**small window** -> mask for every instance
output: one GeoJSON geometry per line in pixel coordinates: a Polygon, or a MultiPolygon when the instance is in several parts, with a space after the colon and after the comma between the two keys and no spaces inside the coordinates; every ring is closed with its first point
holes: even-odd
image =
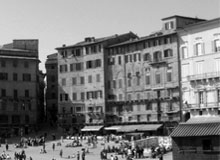
{"type": "Polygon", "coordinates": [[[151,60],[150,53],[146,53],[145,55],[144,53],[144,61],[150,61],[151,60]]]}
{"type": "Polygon", "coordinates": [[[203,54],[202,49],[202,43],[199,43],[195,44],[195,55],[198,56],[202,55],[203,54]]]}
{"type": "Polygon", "coordinates": [[[160,84],[161,82],[160,77],[161,77],[159,72],[157,72],[155,76],[156,82],[156,84],[160,84]]]}
{"type": "Polygon", "coordinates": [[[62,86],[66,86],[66,79],[64,77],[62,80],[62,86]]]}
{"type": "Polygon", "coordinates": [[[77,79],[78,78],[74,77],[72,79],[72,85],[76,85],[77,83],[77,79]]]}
{"type": "Polygon", "coordinates": [[[88,78],[88,83],[92,83],[92,75],[89,75],[88,78]]]}
{"type": "Polygon", "coordinates": [[[203,91],[200,91],[199,94],[199,104],[203,104],[204,102],[204,96],[203,91]]]}

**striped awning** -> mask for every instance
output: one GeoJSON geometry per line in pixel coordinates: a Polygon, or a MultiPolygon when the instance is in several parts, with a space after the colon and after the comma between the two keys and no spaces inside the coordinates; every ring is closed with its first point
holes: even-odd
{"type": "Polygon", "coordinates": [[[104,126],[86,126],[82,129],[80,130],[82,131],[98,131],[104,126]]]}
{"type": "Polygon", "coordinates": [[[216,120],[219,119],[220,119],[220,118],[215,119],[211,118],[199,117],[201,118],[193,118],[188,121],[185,123],[180,123],[174,130],[170,135],[172,137],[186,137],[203,136],[220,136],[220,121],[216,120]]]}
{"type": "Polygon", "coordinates": [[[125,125],[121,127],[121,128],[116,131],[120,132],[129,132],[144,131],[156,131],[160,126],[161,128],[162,124],[143,124],[139,125],[125,125]]]}

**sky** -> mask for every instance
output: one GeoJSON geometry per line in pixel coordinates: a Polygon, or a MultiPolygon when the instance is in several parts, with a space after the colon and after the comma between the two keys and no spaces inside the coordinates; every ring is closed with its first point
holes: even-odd
{"type": "Polygon", "coordinates": [[[11,43],[15,39],[39,39],[39,49],[40,69],[45,72],[45,62],[48,54],[56,53],[55,47],[60,47],[64,44],[71,45],[84,40],[85,37],[103,37],[118,34],[122,34],[131,31],[141,37],[146,36],[150,33],[161,29],[162,25],[161,19],[169,16],[178,15],[190,17],[196,17],[209,20],[220,17],[220,0],[0,0],[0,45],[11,43]]]}

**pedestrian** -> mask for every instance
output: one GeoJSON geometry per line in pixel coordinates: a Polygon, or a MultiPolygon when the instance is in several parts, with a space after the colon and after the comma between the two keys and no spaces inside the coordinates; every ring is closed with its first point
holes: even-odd
{"type": "Polygon", "coordinates": [[[81,156],[82,160],[85,160],[85,150],[83,150],[81,156]]]}
{"type": "Polygon", "coordinates": [[[53,143],[52,148],[54,152],[55,149],[55,143],[53,143]]]}
{"type": "Polygon", "coordinates": [[[114,160],[118,160],[117,154],[114,158],[114,160]]]}
{"type": "Polygon", "coordinates": [[[60,156],[62,159],[63,152],[61,148],[60,152],[60,156]]]}
{"type": "Polygon", "coordinates": [[[9,148],[9,147],[8,143],[6,143],[6,147],[5,145],[6,149],[7,152],[9,148]]]}
{"type": "Polygon", "coordinates": [[[110,157],[110,160],[114,160],[114,158],[112,154],[110,157]]]}
{"type": "Polygon", "coordinates": [[[80,160],[80,152],[78,150],[77,155],[77,160],[80,160]]]}
{"type": "Polygon", "coordinates": [[[30,156],[29,160],[33,160],[31,156],[30,156]]]}

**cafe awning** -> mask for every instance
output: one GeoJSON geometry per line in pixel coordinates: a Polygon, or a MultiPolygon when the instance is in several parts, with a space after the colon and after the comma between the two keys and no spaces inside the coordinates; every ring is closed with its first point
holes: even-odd
{"type": "Polygon", "coordinates": [[[116,131],[120,129],[122,126],[109,126],[111,127],[106,127],[103,129],[108,130],[116,130],[116,131]]]}
{"type": "Polygon", "coordinates": [[[207,118],[208,117],[204,117],[200,116],[202,117],[192,118],[185,123],[180,123],[174,130],[170,135],[172,137],[188,137],[205,136],[220,136],[220,117],[216,117],[216,118],[211,117],[207,118]]]}
{"type": "Polygon", "coordinates": [[[121,128],[116,131],[120,132],[129,132],[144,131],[156,131],[160,126],[161,128],[162,124],[143,124],[139,125],[125,125],[121,127],[121,128]]]}
{"type": "Polygon", "coordinates": [[[104,126],[86,126],[82,129],[80,130],[82,131],[98,131],[104,126]]]}

